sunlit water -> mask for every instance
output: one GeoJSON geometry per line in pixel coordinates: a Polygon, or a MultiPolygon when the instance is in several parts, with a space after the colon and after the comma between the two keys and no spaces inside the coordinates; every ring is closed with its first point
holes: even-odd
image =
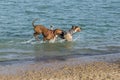
{"type": "MultiPolygon", "coordinates": [[[[115,54],[120,52],[120,0],[0,0],[0,61],[6,61],[27,60],[32,60],[39,61],[45,58],[62,57],[83,56],[88,56],[114,53],[115,54]],[[63,40],[59,40],[54,43],[50,43],[41,41],[36,41],[33,37],[33,28],[31,23],[35,18],[39,18],[40,19],[34,23],[37,24],[41,24],[49,28],[50,25],[54,25],[54,28],[59,28],[67,31],[68,30],[70,29],[72,25],[76,25],[81,26],[82,30],[82,31],[73,35],[73,42],[66,42],[63,40]]],[[[40,35],[40,39],[42,40],[42,38],[40,35]]]]}

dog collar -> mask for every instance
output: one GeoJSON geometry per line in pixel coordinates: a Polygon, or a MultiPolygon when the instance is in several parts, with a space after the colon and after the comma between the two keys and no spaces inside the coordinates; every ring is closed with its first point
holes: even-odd
{"type": "Polygon", "coordinates": [[[69,32],[72,36],[75,32],[74,30],[69,30],[69,32]]]}

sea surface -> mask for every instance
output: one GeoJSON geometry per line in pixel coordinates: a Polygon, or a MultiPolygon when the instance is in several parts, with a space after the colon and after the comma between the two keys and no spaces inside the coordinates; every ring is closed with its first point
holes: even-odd
{"type": "Polygon", "coordinates": [[[64,60],[69,57],[89,56],[96,55],[115,54],[120,53],[120,0],[0,0],[0,62],[25,61],[34,61],[55,60],[64,60]],[[68,31],[71,27],[72,25],[76,25],[82,27],[82,31],[73,35],[73,41],[71,42],[66,42],[60,39],[54,43],[43,42],[42,39],[42,36],[39,37],[42,41],[36,41],[33,37],[33,32],[32,21],[37,18],[39,18],[40,19],[35,22],[35,24],[41,24],[49,28],[51,24],[52,26],[53,24],[54,28],[59,28],[68,31]]]}

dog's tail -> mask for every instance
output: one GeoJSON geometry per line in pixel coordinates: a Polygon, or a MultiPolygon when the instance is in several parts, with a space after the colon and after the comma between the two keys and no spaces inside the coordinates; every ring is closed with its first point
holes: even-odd
{"type": "Polygon", "coordinates": [[[35,27],[35,25],[34,24],[36,20],[38,20],[38,18],[34,19],[32,22],[32,26],[35,27]]]}

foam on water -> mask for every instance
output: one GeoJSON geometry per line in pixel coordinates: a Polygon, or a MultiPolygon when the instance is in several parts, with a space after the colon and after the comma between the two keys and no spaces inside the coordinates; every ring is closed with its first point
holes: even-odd
{"type": "Polygon", "coordinates": [[[33,38],[30,39],[26,41],[20,43],[24,44],[29,44],[34,41],[36,40],[33,38]]]}

